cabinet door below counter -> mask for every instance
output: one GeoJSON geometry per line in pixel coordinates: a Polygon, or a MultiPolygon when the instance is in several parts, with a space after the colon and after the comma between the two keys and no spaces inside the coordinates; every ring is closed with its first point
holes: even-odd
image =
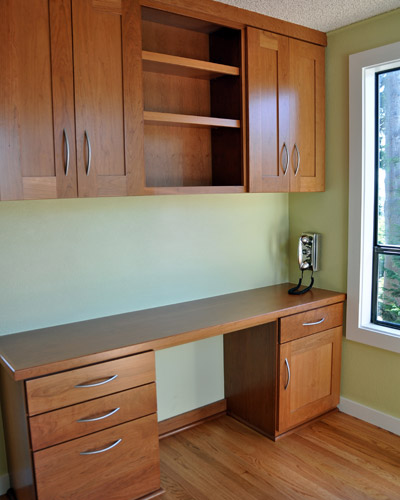
{"type": "Polygon", "coordinates": [[[339,402],[342,328],[338,327],[280,345],[279,368],[279,409],[278,426],[279,434],[287,430],[322,414],[336,407],[339,402]]]}

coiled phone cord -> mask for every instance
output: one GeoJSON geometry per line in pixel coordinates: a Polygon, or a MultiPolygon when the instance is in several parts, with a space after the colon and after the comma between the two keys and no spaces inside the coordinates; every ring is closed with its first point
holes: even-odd
{"type": "Polygon", "coordinates": [[[309,291],[313,287],[314,281],[313,275],[313,271],[312,269],[311,275],[311,279],[310,284],[306,287],[304,289],[300,290],[299,289],[302,284],[304,270],[301,270],[301,277],[298,282],[297,286],[294,287],[289,289],[287,293],[295,295],[300,295],[305,293],[309,291]]]}

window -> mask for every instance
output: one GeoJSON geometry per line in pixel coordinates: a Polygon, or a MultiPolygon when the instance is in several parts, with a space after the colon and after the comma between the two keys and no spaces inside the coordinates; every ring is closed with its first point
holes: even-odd
{"type": "Polygon", "coordinates": [[[375,209],[373,271],[373,282],[371,314],[371,319],[373,323],[400,329],[400,67],[375,73],[375,197],[374,201],[375,209]]]}
{"type": "Polygon", "coordinates": [[[349,60],[349,136],[350,142],[349,213],[348,298],[347,325],[347,338],[400,353],[400,43],[390,45],[352,55],[349,60]]]}

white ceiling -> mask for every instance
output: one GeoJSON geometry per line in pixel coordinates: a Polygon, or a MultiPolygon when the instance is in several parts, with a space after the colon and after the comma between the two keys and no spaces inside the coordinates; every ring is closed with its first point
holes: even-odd
{"type": "Polygon", "coordinates": [[[224,3],[270,16],[326,32],[351,24],[356,22],[400,7],[400,0],[218,0],[224,3]]]}

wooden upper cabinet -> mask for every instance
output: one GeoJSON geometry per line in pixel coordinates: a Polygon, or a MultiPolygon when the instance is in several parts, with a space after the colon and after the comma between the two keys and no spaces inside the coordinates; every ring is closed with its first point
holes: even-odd
{"type": "Polygon", "coordinates": [[[325,170],[324,166],[325,158],[325,86],[324,48],[313,44],[291,39],[290,44],[290,94],[291,160],[292,174],[290,180],[290,191],[323,191],[325,187],[325,170]]]}
{"type": "Polygon", "coordinates": [[[78,193],[79,197],[112,196],[128,195],[128,179],[130,172],[127,168],[125,156],[125,142],[131,140],[126,135],[125,112],[125,61],[123,56],[129,40],[125,35],[126,17],[132,16],[135,3],[110,0],[100,2],[92,0],[72,0],[72,13],[76,124],[78,183],[78,193]]]}
{"type": "Polygon", "coordinates": [[[288,38],[248,27],[248,87],[249,131],[249,186],[251,192],[284,192],[289,190],[289,136],[290,132],[289,123],[289,79],[287,62],[289,55],[289,42],[288,38]]]}
{"type": "Polygon", "coordinates": [[[137,102],[140,92],[132,92],[136,81],[141,85],[141,74],[135,81],[136,69],[141,62],[141,52],[135,62],[135,38],[141,39],[135,23],[140,27],[139,3],[133,0],[2,0],[2,19],[0,25],[0,60],[4,75],[0,80],[0,91],[5,97],[1,114],[0,181],[0,199],[4,200],[99,196],[120,196],[134,193],[133,173],[142,153],[143,115],[141,102],[137,102]]]}
{"type": "Polygon", "coordinates": [[[247,32],[248,66],[247,70],[248,80],[249,146],[249,185],[252,192],[324,191],[325,122],[324,107],[324,48],[316,45],[248,27],[247,32]]]}
{"type": "Polygon", "coordinates": [[[0,66],[2,70],[0,81],[1,106],[0,121],[0,199],[4,200],[76,197],[75,136],[73,90],[72,43],[70,29],[70,6],[68,1],[56,0],[1,0],[0,40],[0,66]]]}

